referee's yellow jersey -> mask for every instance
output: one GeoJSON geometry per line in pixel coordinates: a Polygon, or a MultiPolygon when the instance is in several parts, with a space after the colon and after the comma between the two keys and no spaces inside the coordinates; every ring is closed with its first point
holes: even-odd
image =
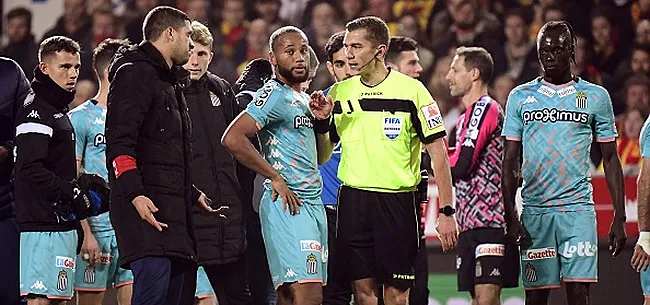
{"type": "Polygon", "coordinates": [[[446,135],[441,115],[438,106],[423,84],[417,80],[390,69],[387,78],[377,85],[371,87],[362,83],[359,75],[335,84],[328,93],[334,100],[334,116],[335,132],[331,133],[332,141],[341,143],[342,150],[338,176],[345,185],[359,189],[380,192],[399,192],[414,191],[421,178],[420,169],[422,143],[428,144],[446,135]]]}

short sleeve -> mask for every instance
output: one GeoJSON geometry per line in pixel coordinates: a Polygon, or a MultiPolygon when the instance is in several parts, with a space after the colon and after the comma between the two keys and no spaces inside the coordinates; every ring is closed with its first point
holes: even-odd
{"type": "Polygon", "coordinates": [[[423,84],[418,81],[415,89],[416,93],[414,101],[416,107],[415,111],[416,113],[416,118],[414,121],[414,125],[423,143],[428,144],[439,138],[442,138],[446,136],[446,132],[441,114],[437,104],[431,95],[423,84]]]}
{"type": "Polygon", "coordinates": [[[646,120],[642,129],[639,141],[640,142],[641,154],[643,158],[650,158],[650,118],[649,116],[646,120]]]}
{"type": "Polygon", "coordinates": [[[618,136],[615,124],[615,120],[612,103],[609,93],[604,88],[599,88],[596,95],[597,97],[593,103],[595,103],[594,116],[595,137],[597,142],[610,142],[615,140],[618,136]]]}
{"type": "Polygon", "coordinates": [[[517,89],[513,89],[508,96],[507,100],[506,109],[506,113],[502,136],[506,137],[509,140],[514,140],[521,141],[523,133],[523,123],[522,119],[520,106],[521,104],[518,98],[518,93],[517,89]]]}
{"type": "Polygon", "coordinates": [[[284,95],[281,91],[280,85],[274,81],[270,81],[258,91],[253,99],[248,105],[245,111],[256,121],[259,129],[261,129],[265,126],[273,122],[280,120],[281,116],[281,110],[278,104],[281,104],[284,95]]]}
{"type": "Polygon", "coordinates": [[[75,136],[76,156],[76,160],[82,160],[84,155],[85,148],[87,143],[87,136],[88,132],[87,128],[88,126],[88,122],[85,122],[83,113],[79,111],[74,111],[69,114],[70,121],[73,127],[75,136]]]}

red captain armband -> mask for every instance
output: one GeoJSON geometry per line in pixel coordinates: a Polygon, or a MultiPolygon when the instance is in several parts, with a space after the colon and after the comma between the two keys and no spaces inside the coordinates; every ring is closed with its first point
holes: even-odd
{"type": "Polygon", "coordinates": [[[117,157],[112,161],[112,164],[114,172],[116,178],[118,178],[123,174],[128,171],[136,169],[136,162],[134,158],[130,156],[126,155],[121,155],[117,157]]]}

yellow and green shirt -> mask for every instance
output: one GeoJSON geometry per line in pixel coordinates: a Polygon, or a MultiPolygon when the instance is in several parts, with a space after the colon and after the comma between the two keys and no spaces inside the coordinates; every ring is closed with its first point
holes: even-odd
{"type": "Polygon", "coordinates": [[[341,143],[342,150],[338,176],[345,185],[358,189],[381,192],[395,192],[414,191],[421,178],[420,170],[422,143],[428,144],[446,135],[441,115],[438,106],[423,84],[419,81],[396,71],[389,70],[388,76],[379,84],[371,87],[362,83],[360,77],[356,76],[334,85],[328,93],[335,101],[333,113],[335,128],[331,134],[332,141],[341,143]]]}

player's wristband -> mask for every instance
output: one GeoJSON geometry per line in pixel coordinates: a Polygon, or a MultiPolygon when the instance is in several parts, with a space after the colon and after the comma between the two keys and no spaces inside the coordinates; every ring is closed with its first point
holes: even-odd
{"type": "Polygon", "coordinates": [[[636,244],[640,246],[646,253],[650,253],[650,232],[646,232],[641,232],[639,233],[639,237],[636,244]]]}
{"type": "Polygon", "coordinates": [[[313,128],[316,133],[323,134],[330,132],[330,128],[332,116],[330,114],[330,117],[326,119],[322,120],[315,119],[313,126],[313,128]]]}

